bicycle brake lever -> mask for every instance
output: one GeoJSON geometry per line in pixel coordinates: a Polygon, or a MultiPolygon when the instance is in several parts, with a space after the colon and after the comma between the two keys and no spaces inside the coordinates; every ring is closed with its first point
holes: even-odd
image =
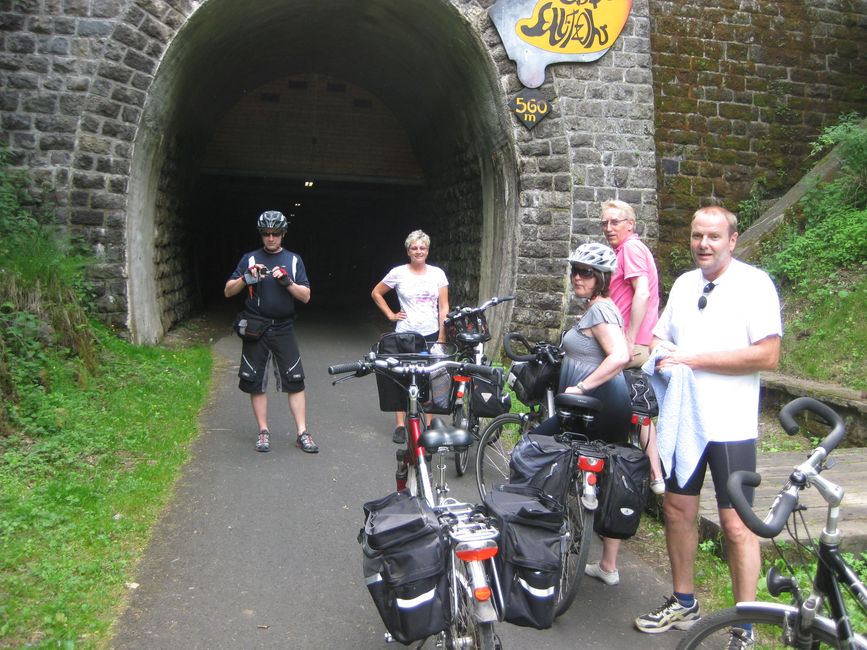
{"type": "Polygon", "coordinates": [[[332,386],[334,386],[345,381],[346,381],[350,380],[360,375],[354,374],[350,374],[332,381],[332,386]]]}

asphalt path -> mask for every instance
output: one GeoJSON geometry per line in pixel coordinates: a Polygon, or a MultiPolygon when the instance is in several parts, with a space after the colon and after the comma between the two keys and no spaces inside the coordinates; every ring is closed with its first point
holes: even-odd
{"type": "MultiPolygon", "coordinates": [[[[402,647],[383,643],[383,627],[363,582],[357,534],[362,523],[362,504],[394,490],[393,415],[378,410],[375,379],[371,376],[333,386],[326,370],[330,364],[357,360],[380,334],[375,325],[352,319],[337,320],[309,313],[297,323],[307,381],[308,425],[322,452],[308,455],[294,446],[294,433],[285,396],[269,394],[271,453],[257,453],[254,448],[256,432],[248,397],[236,389],[240,342],[227,326],[214,342],[215,370],[210,399],[200,418],[201,431],[170,503],[139,566],[126,610],[116,625],[111,647],[119,649],[351,648],[355,650],[402,647]]],[[[502,623],[496,628],[505,648],[559,649],[563,648],[674,649],[681,633],[645,635],[632,629],[631,619],[660,603],[670,588],[667,578],[632,553],[627,543],[620,556],[621,585],[608,587],[590,578],[583,580],[573,607],[544,632],[502,623]]],[[[472,469],[462,479],[448,474],[454,496],[476,499],[472,469]]]]}

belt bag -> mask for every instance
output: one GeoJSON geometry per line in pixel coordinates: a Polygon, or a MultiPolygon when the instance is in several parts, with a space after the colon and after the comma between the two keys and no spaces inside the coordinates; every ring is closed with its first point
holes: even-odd
{"type": "Polygon", "coordinates": [[[260,339],[268,328],[274,323],[273,319],[264,318],[242,310],[237,315],[233,323],[233,327],[238,335],[241,339],[254,341],[260,339]]]}

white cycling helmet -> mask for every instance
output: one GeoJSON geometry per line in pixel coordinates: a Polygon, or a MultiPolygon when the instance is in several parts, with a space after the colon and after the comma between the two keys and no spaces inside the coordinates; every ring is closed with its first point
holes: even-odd
{"type": "Polygon", "coordinates": [[[617,267],[617,262],[615,252],[609,247],[600,243],[588,243],[580,245],[569,257],[567,261],[571,264],[576,263],[587,266],[602,272],[613,273],[617,267]]]}
{"type": "Polygon", "coordinates": [[[266,211],[259,215],[257,222],[257,228],[260,232],[267,229],[273,229],[286,231],[288,227],[288,224],[285,216],[279,211],[269,210],[271,211],[266,211]]]}

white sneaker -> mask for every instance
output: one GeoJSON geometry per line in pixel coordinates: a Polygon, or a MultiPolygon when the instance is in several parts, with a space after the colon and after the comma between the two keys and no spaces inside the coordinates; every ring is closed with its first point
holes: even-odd
{"type": "Polygon", "coordinates": [[[665,490],[665,483],[664,479],[655,479],[650,482],[650,488],[653,494],[658,495],[664,494],[665,490]]]}
{"type": "Polygon", "coordinates": [[[609,586],[614,586],[619,584],[619,571],[616,569],[612,571],[606,571],[601,568],[598,563],[585,565],[585,575],[587,575],[598,579],[609,586]]]}

